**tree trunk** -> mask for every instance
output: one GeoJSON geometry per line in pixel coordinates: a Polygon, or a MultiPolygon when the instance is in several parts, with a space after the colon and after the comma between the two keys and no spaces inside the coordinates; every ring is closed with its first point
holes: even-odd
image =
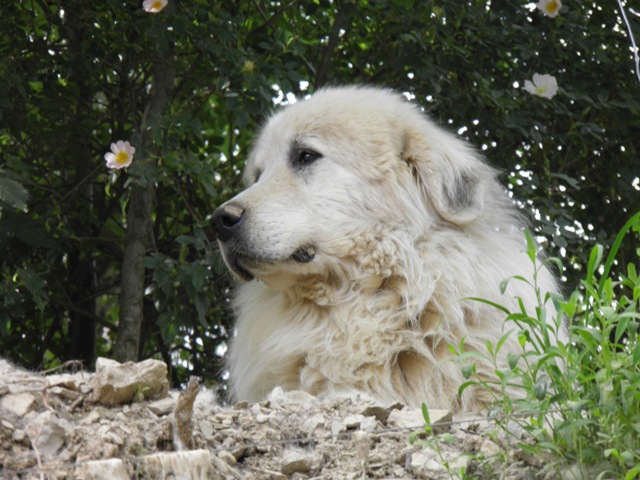
{"type": "MultiPolygon", "coordinates": [[[[154,183],[150,181],[145,185],[133,184],[127,210],[127,235],[121,274],[120,315],[114,353],[115,359],[121,362],[138,360],[143,319],[143,305],[145,286],[145,276],[144,259],[147,253],[152,229],[151,213],[155,195],[154,183]]],[[[153,80],[147,111],[147,117],[142,126],[143,162],[146,153],[152,149],[151,128],[158,124],[164,109],[169,102],[174,81],[175,73],[171,58],[168,56],[157,60],[152,70],[153,80]]]]}
{"type": "Polygon", "coordinates": [[[143,313],[144,281],[145,274],[144,261],[148,246],[148,240],[151,224],[151,213],[154,193],[152,184],[147,184],[146,186],[134,185],[130,197],[127,212],[127,235],[122,267],[121,279],[120,310],[117,337],[114,349],[114,358],[120,362],[131,361],[137,362],[143,313]]]}
{"type": "MultiPolygon", "coordinates": [[[[66,17],[67,34],[69,39],[70,66],[70,82],[76,86],[78,93],[75,106],[69,110],[75,113],[71,116],[65,130],[69,134],[64,144],[79,157],[74,163],[78,168],[72,181],[78,187],[77,194],[72,197],[75,214],[73,228],[76,236],[90,238],[95,235],[94,226],[85,219],[95,218],[92,181],[85,181],[92,174],[93,166],[88,160],[91,156],[92,125],[82,119],[91,118],[91,102],[93,91],[86,73],[90,68],[91,60],[82,49],[87,32],[83,27],[88,19],[85,13],[69,7],[66,17]]],[[[76,242],[70,249],[68,253],[69,277],[72,281],[68,286],[71,304],[76,307],[68,310],[70,347],[68,353],[71,359],[81,360],[86,368],[92,368],[95,362],[96,338],[96,307],[95,292],[97,280],[93,255],[87,245],[82,242],[76,242]]]]}

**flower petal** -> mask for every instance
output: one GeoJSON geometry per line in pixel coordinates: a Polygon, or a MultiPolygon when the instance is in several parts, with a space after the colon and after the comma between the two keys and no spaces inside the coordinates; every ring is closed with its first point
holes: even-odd
{"type": "Polygon", "coordinates": [[[525,80],[523,89],[524,88],[527,92],[531,93],[535,93],[536,89],[533,83],[529,80],[525,80]]]}

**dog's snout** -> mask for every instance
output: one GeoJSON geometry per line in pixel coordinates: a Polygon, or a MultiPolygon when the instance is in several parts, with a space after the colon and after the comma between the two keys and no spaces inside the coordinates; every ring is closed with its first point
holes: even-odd
{"type": "Polygon", "coordinates": [[[218,208],[214,213],[212,217],[213,226],[217,234],[217,237],[220,241],[225,242],[229,240],[234,236],[238,226],[240,225],[246,210],[237,204],[229,203],[218,208]]]}

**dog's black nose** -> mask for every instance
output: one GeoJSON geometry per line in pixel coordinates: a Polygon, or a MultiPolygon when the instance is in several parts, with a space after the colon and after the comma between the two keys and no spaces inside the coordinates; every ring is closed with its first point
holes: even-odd
{"type": "Polygon", "coordinates": [[[213,213],[212,220],[213,226],[217,234],[217,237],[220,241],[225,242],[231,239],[234,235],[243,218],[245,211],[241,206],[233,203],[229,203],[220,207],[213,213]]]}

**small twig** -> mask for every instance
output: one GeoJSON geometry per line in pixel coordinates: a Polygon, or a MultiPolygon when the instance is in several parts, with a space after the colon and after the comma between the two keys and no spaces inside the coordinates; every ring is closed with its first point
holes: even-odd
{"type": "Polygon", "coordinates": [[[59,370],[64,369],[70,366],[79,366],[81,370],[83,367],[83,362],[80,360],[70,360],[65,362],[60,365],[50,369],[42,371],[39,373],[46,375],[55,372],[59,370]]]}
{"type": "Polygon", "coordinates": [[[40,480],[45,480],[41,456],[38,449],[36,444],[39,437],[42,431],[42,426],[35,439],[30,436],[27,432],[29,439],[35,454],[38,466],[40,480]]]}
{"type": "Polygon", "coordinates": [[[83,403],[86,397],[86,394],[80,394],[80,396],[66,409],[70,412],[73,412],[79,405],[83,403]]]}

